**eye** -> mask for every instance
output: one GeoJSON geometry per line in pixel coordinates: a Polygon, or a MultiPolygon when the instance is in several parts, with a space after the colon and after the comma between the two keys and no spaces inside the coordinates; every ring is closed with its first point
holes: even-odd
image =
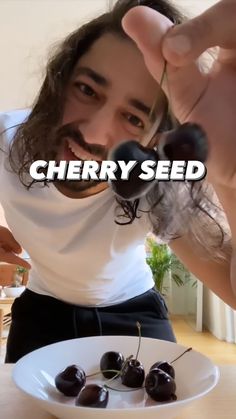
{"type": "Polygon", "coordinates": [[[142,120],[138,117],[132,114],[128,114],[130,113],[126,114],[125,113],[125,118],[127,119],[130,124],[138,128],[143,129],[144,129],[144,124],[142,120]]]}
{"type": "Polygon", "coordinates": [[[88,85],[85,83],[80,82],[76,82],[75,85],[84,95],[92,97],[97,97],[97,95],[95,91],[88,85]]]}

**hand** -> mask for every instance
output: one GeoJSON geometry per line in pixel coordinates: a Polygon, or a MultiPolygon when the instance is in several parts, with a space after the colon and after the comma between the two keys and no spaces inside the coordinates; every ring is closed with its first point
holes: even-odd
{"type": "Polygon", "coordinates": [[[21,266],[27,269],[31,268],[30,264],[18,256],[16,255],[21,253],[22,249],[18,242],[15,240],[12,234],[7,228],[0,226],[0,262],[4,262],[21,266]]]}
{"type": "Polygon", "coordinates": [[[148,69],[155,79],[160,82],[164,66],[164,57],[167,62],[166,77],[163,87],[169,99],[172,110],[181,123],[189,121],[199,123],[205,130],[208,136],[210,152],[207,164],[209,181],[216,185],[225,186],[236,189],[236,80],[236,32],[235,28],[236,0],[223,0],[199,16],[183,24],[173,27],[172,23],[162,15],[152,9],[142,6],[136,7],[130,10],[123,19],[123,26],[128,35],[134,40],[143,54],[148,69]],[[219,54],[208,74],[202,74],[199,55],[208,48],[215,46],[220,46],[219,54]],[[180,49],[177,55],[177,42],[180,49]]]}

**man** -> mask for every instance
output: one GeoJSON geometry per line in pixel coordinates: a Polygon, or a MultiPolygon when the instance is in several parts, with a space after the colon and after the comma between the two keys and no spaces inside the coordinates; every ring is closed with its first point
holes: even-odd
{"type": "MultiPolygon", "coordinates": [[[[50,343],[70,338],[100,334],[136,334],[135,324],[137,320],[142,324],[142,335],[174,341],[174,336],[167,317],[167,311],[162,297],[153,288],[151,273],[145,262],[144,239],[150,227],[146,216],[141,213],[145,206],[145,200],[141,200],[138,209],[123,202],[117,202],[105,183],[65,181],[46,185],[32,182],[28,172],[30,164],[37,159],[78,160],[94,159],[100,161],[106,157],[109,150],[121,141],[132,138],[141,142],[153,123],[149,116],[158,95],[155,120],[165,121],[166,102],[156,81],[147,69],[140,51],[122,30],[121,20],[128,10],[137,4],[133,1],[120,1],[112,12],[100,17],[69,36],[49,64],[46,77],[36,103],[29,115],[24,115],[19,122],[26,120],[14,133],[7,115],[2,115],[3,131],[1,142],[2,153],[0,162],[1,178],[4,189],[1,193],[1,201],[11,233],[4,229],[0,229],[1,247],[0,259],[4,261],[23,264],[16,255],[20,250],[20,244],[29,253],[32,263],[28,288],[15,302],[12,309],[12,323],[7,346],[7,362],[14,362],[28,352],[50,343]],[[13,140],[9,154],[9,143],[13,140]]],[[[229,261],[203,261],[196,252],[189,236],[173,241],[172,247],[195,274],[230,304],[235,304],[230,284],[229,261]]],[[[181,22],[177,11],[163,0],[142,2],[158,10],[174,22],[181,22]]]]}

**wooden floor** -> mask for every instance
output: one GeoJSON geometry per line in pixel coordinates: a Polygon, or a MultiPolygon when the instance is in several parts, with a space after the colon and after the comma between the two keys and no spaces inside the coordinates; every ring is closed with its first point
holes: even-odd
{"type": "Polygon", "coordinates": [[[236,364],[236,344],[232,344],[221,341],[216,338],[210,333],[208,331],[198,332],[195,331],[193,325],[184,320],[182,317],[175,316],[171,319],[174,330],[176,336],[177,342],[185,346],[190,347],[202,353],[211,358],[214,363],[219,364],[236,364]]]}
{"type": "MultiPolygon", "coordinates": [[[[231,344],[224,342],[220,341],[206,331],[199,333],[194,330],[194,326],[181,317],[177,316],[171,318],[172,323],[178,343],[185,345],[183,346],[191,347],[196,350],[202,353],[211,358],[214,363],[219,364],[236,364],[236,344],[231,344]]],[[[0,363],[4,363],[5,351],[5,345],[6,341],[4,340],[3,346],[2,346],[0,354],[0,363]]]]}

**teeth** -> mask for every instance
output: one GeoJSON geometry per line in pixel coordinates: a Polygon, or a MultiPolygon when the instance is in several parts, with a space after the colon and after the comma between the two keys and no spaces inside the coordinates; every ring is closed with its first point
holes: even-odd
{"type": "Polygon", "coordinates": [[[91,155],[85,153],[84,151],[82,152],[79,147],[78,147],[70,140],[68,140],[68,146],[69,148],[78,159],[83,160],[89,160],[96,161],[96,159],[92,158],[91,155]]]}

